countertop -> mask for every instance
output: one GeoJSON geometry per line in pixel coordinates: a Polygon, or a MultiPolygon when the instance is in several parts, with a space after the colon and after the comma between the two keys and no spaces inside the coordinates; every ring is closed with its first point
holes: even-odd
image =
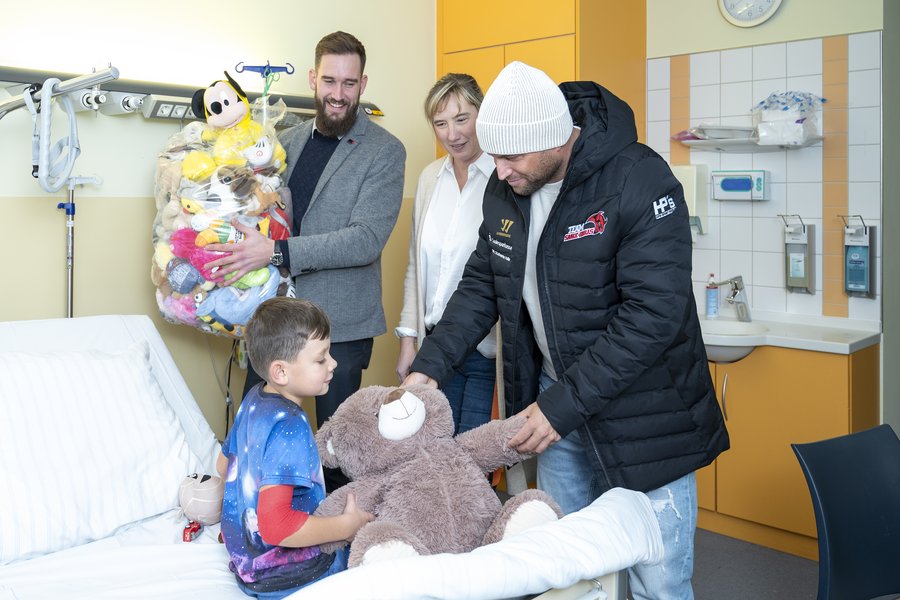
{"type": "MultiPolygon", "coordinates": [[[[864,323],[856,329],[851,321],[843,320],[837,325],[770,320],[760,315],[763,318],[754,318],[752,322],[767,327],[766,331],[752,336],[752,345],[764,345],[841,354],[850,354],[881,342],[881,333],[876,324],[864,323]]],[[[738,344],[741,336],[727,336],[735,338],[734,345],[738,344]]],[[[720,341],[722,336],[711,336],[720,341]]],[[[710,336],[704,335],[705,340],[710,336]]],[[[786,318],[794,315],[785,315],[786,318]]]]}

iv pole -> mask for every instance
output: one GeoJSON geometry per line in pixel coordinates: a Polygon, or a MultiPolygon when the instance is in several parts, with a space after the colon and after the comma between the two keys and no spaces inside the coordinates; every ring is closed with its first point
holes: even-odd
{"type": "Polygon", "coordinates": [[[50,138],[51,98],[92,87],[117,78],[119,73],[115,67],[111,66],[105,70],[63,81],[53,78],[47,79],[42,86],[30,86],[20,95],[0,103],[0,119],[10,111],[23,106],[27,106],[34,120],[32,175],[38,179],[41,186],[46,192],[56,192],[64,185],[68,185],[68,201],[59,203],[56,208],[65,210],[66,222],[67,318],[73,317],[74,249],[75,205],[74,198],[75,186],[90,183],[99,184],[103,181],[98,177],[70,176],[76,158],[81,153],[78,143],[76,119],[70,98],[62,96],[61,101],[69,119],[69,136],[58,141],[51,151],[50,138]],[[60,157],[64,158],[64,165],[57,162],[60,157]],[[36,107],[35,101],[39,101],[40,107],[36,107]]]}

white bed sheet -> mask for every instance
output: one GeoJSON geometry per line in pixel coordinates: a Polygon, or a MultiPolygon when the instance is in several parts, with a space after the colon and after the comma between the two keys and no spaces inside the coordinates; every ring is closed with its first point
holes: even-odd
{"type": "MultiPolygon", "coordinates": [[[[655,515],[648,499],[643,494],[615,488],[587,507],[556,522],[529,529],[504,541],[463,554],[443,554],[401,559],[363,566],[329,577],[290,596],[291,600],[330,599],[353,600],[481,600],[513,598],[570,587],[585,579],[597,578],[638,563],[656,562],[662,557],[662,541],[655,515]]],[[[224,545],[217,542],[218,526],[205,527],[200,537],[190,544],[180,541],[184,522],[176,510],[121,529],[109,538],[45,556],[0,567],[0,600],[116,600],[127,599],[246,600],[227,566],[228,558],[224,545]]]]}
{"type": "Polygon", "coordinates": [[[246,600],[227,566],[228,556],[224,545],[217,542],[218,526],[205,527],[200,537],[189,543],[182,542],[180,537],[185,522],[176,509],[145,521],[124,527],[114,535],[91,543],[32,559],[0,567],[0,600],[112,600],[133,599],[246,600]]]}

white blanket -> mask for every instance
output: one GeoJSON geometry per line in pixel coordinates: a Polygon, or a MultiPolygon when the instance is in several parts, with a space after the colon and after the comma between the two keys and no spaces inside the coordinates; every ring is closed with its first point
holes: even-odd
{"type": "Polygon", "coordinates": [[[393,560],[359,567],[337,574],[291,595],[290,600],[330,598],[369,600],[480,600],[513,598],[528,594],[538,594],[552,588],[565,588],[581,580],[597,577],[638,564],[659,562],[663,555],[663,545],[656,517],[649,500],[644,494],[617,488],[606,493],[587,507],[556,522],[529,529],[498,543],[482,547],[465,554],[443,554],[393,560]]]}

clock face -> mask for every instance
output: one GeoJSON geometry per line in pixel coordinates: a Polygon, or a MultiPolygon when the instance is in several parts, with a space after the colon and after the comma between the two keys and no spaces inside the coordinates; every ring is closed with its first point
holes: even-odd
{"type": "Polygon", "coordinates": [[[718,0],[718,5],[723,17],[732,24],[741,27],[749,27],[758,25],[769,19],[776,11],[782,2],[782,0],[718,0]]]}

